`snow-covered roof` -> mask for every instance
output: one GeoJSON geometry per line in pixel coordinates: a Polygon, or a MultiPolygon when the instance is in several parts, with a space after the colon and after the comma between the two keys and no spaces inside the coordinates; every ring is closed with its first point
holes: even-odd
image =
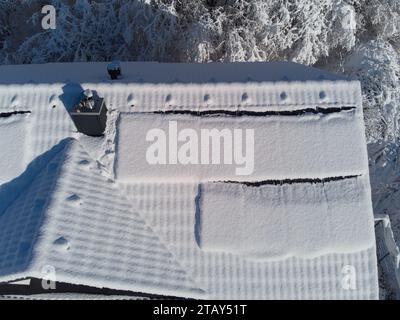
{"type": "MultiPolygon", "coordinates": [[[[199,84],[208,83],[232,83],[272,81],[292,82],[297,81],[324,80],[337,81],[343,80],[347,78],[318,69],[290,62],[246,63],[238,62],[233,65],[225,63],[212,63],[202,64],[198,63],[184,64],[180,63],[134,62],[121,62],[123,77],[117,81],[124,84],[139,83],[168,84],[186,83],[190,84],[195,83],[199,84]]],[[[49,64],[13,65],[1,65],[2,75],[0,79],[0,84],[25,84],[29,83],[40,84],[66,83],[72,81],[78,81],[82,83],[110,83],[106,70],[108,63],[74,63],[74,68],[68,67],[68,64],[50,63],[49,64]]]]}
{"type": "Polygon", "coordinates": [[[367,158],[359,83],[296,64],[283,62],[277,63],[191,65],[187,64],[121,63],[123,78],[114,82],[107,79],[106,63],[0,66],[0,112],[31,111],[0,118],[1,149],[6,156],[0,160],[0,195],[0,282],[29,277],[44,278],[46,266],[54,267],[58,281],[165,295],[201,298],[317,299],[378,298],[376,257],[367,158]],[[168,121],[178,121],[183,127],[254,128],[256,136],[255,171],[249,176],[236,176],[227,168],[200,167],[189,172],[182,165],[176,170],[149,170],[143,162],[145,130],[165,125],[168,121]],[[104,98],[109,109],[108,124],[104,137],[88,137],[77,133],[67,111],[75,102],[75,95],[88,87],[104,98]],[[348,265],[355,269],[356,287],[348,289],[343,283],[348,265]]]}

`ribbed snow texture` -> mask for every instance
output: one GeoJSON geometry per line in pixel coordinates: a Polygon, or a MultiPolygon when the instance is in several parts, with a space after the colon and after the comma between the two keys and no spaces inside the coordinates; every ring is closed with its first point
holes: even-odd
{"type": "Polygon", "coordinates": [[[304,259],[295,257],[272,261],[256,261],[233,254],[222,252],[205,252],[198,247],[196,236],[196,198],[198,194],[198,184],[178,184],[158,183],[156,184],[138,184],[128,185],[124,187],[128,196],[137,203],[137,207],[156,233],[161,237],[180,262],[183,267],[207,294],[208,298],[227,299],[378,299],[378,293],[375,245],[368,249],[345,254],[330,253],[309,259],[304,259]],[[356,273],[356,290],[347,290],[342,288],[342,282],[348,265],[354,266],[356,273]]]}

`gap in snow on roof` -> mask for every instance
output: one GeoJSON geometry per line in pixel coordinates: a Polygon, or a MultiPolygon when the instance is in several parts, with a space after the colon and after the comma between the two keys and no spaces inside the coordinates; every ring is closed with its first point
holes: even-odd
{"type": "Polygon", "coordinates": [[[201,117],[208,116],[235,116],[233,117],[250,116],[258,117],[267,116],[274,116],[278,115],[285,116],[297,116],[309,114],[324,114],[337,113],[343,111],[349,111],[357,109],[353,106],[343,106],[341,107],[333,107],[323,108],[319,107],[302,109],[287,111],[259,111],[235,110],[207,110],[202,111],[200,110],[196,111],[192,110],[174,110],[158,111],[154,111],[154,114],[163,114],[167,115],[171,114],[182,115],[189,115],[201,117]]]}
{"type": "Polygon", "coordinates": [[[341,176],[329,177],[318,179],[319,178],[310,179],[312,178],[294,179],[269,180],[262,180],[250,182],[251,181],[236,181],[232,180],[218,181],[209,181],[215,183],[237,184],[241,184],[247,186],[257,187],[265,185],[273,185],[296,184],[302,184],[306,183],[315,184],[322,184],[335,181],[356,178],[362,175],[351,175],[349,176],[341,176]]]}
{"type": "Polygon", "coordinates": [[[10,117],[14,115],[24,114],[28,114],[32,112],[30,111],[13,111],[9,112],[0,112],[0,118],[6,118],[10,117]]]}

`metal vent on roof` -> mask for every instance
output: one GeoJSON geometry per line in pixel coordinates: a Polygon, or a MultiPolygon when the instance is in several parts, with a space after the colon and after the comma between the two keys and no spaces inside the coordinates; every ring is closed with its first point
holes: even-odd
{"type": "Polygon", "coordinates": [[[112,61],[107,67],[108,74],[109,74],[111,79],[113,80],[117,80],[120,75],[121,77],[121,67],[119,62],[117,61],[112,61]]]}

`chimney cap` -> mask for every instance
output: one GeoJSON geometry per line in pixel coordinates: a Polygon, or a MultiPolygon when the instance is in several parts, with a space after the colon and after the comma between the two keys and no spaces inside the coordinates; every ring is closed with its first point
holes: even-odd
{"type": "Polygon", "coordinates": [[[83,91],[83,94],[84,98],[89,99],[93,98],[93,94],[92,90],[88,89],[87,89],[83,91]]]}

